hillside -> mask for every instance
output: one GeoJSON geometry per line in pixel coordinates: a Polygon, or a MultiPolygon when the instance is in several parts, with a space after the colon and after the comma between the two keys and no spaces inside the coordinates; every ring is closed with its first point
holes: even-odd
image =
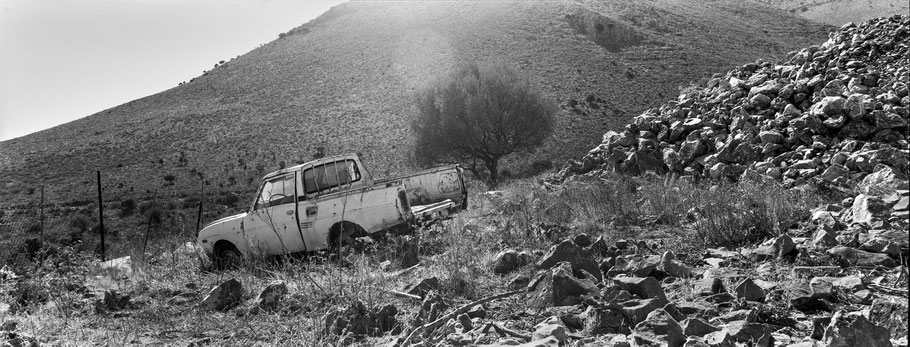
{"type": "Polygon", "coordinates": [[[168,194],[199,189],[199,173],[216,189],[249,190],[267,171],[311,159],[314,153],[362,152],[377,174],[407,169],[410,138],[407,120],[412,111],[412,92],[461,61],[502,62],[530,75],[537,87],[563,107],[556,136],[546,149],[536,154],[536,159],[564,160],[598,143],[603,132],[623,124],[633,115],[677,93],[677,88],[726,68],[763,57],[776,57],[797,47],[824,41],[826,28],[781,11],[755,4],[730,1],[608,1],[501,2],[347,3],[335,7],[323,15],[246,54],[226,62],[185,84],[45,131],[0,143],[0,192],[7,202],[24,201],[37,185],[47,185],[47,196],[65,200],[92,196],[93,171],[102,169],[109,194],[133,194],[158,190],[168,194]],[[162,179],[173,175],[173,186],[162,179]]]}
{"type": "Polygon", "coordinates": [[[889,17],[893,15],[905,15],[910,13],[910,3],[902,0],[804,0],[800,1],[778,0],[757,0],[758,2],[767,4],[784,10],[815,22],[838,26],[851,22],[857,23],[879,17],[889,17]]]}

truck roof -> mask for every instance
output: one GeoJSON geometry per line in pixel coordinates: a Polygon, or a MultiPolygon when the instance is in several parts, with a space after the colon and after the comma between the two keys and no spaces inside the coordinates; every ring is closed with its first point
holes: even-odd
{"type": "Polygon", "coordinates": [[[345,158],[354,158],[358,157],[356,153],[347,153],[343,154],[335,155],[313,160],[300,164],[275,171],[263,176],[263,180],[265,180],[278,175],[299,170],[305,166],[311,165],[318,162],[329,161],[345,158]]]}

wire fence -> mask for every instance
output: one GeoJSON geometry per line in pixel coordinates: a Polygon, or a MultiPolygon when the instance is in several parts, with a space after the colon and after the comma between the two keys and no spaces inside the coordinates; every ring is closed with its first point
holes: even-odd
{"type": "Polygon", "coordinates": [[[194,194],[187,194],[173,190],[130,192],[104,187],[103,173],[100,172],[101,200],[88,198],[65,201],[45,192],[45,187],[38,187],[30,196],[34,200],[16,204],[0,204],[0,267],[7,265],[40,265],[44,258],[64,247],[70,247],[75,251],[95,254],[99,260],[108,260],[120,257],[153,254],[177,247],[193,241],[199,228],[212,220],[243,209],[243,203],[239,197],[246,192],[221,191],[213,194],[200,189],[194,194]]]}

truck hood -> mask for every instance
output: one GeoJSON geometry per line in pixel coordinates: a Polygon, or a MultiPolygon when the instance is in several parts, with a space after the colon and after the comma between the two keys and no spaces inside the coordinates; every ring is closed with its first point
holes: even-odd
{"type": "Polygon", "coordinates": [[[210,227],[218,224],[222,224],[233,220],[241,219],[248,215],[248,214],[249,213],[245,212],[240,214],[230,216],[217,220],[206,225],[203,229],[203,230],[210,227]]]}
{"type": "Polygon", "coordinates": [[[231,234],[241,228],[244,217],[246,217],[248,213],[242,213],[220,219],[208,224],[200,230],[197,236],[197,244],[207,251],[213,247],[213,244],[209,242],[209,239],[218,236],[223,236],[231,234]]]}

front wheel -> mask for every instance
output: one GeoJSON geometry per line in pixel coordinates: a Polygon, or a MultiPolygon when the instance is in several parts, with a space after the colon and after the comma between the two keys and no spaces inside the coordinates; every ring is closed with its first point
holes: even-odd
{"type": "Polygon", "coordinates": [[[224,245],[216,248],[213,255],[214,257],[214,264],[216,269],[221,270],[236,269],[241,265],[242,256],[236,247],[232,245],[224,245]]]}

